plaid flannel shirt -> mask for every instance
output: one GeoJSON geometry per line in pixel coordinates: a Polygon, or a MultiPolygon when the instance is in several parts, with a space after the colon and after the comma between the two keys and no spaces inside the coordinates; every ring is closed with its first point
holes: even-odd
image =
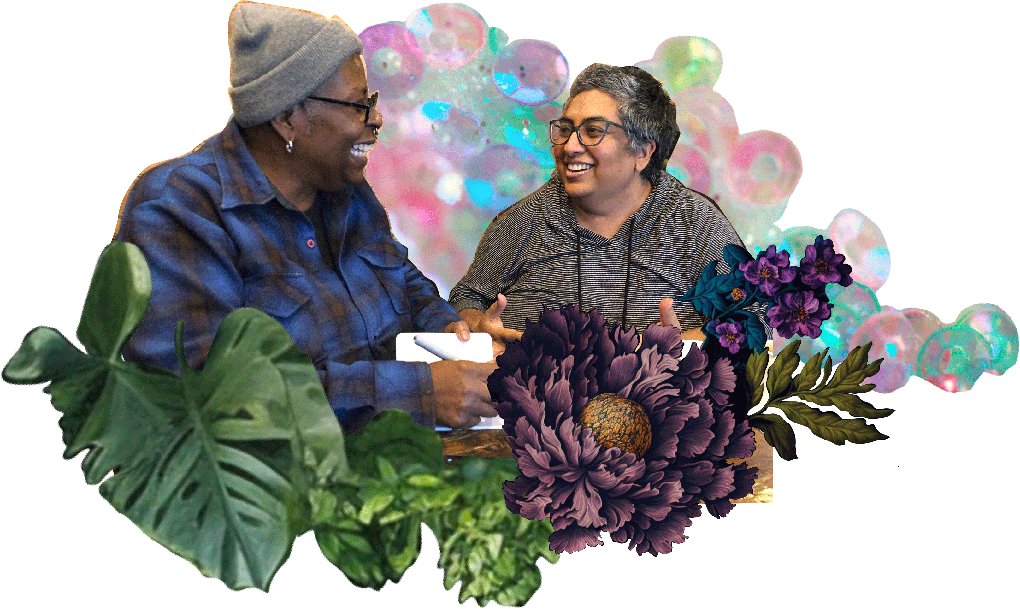
{"type": "Polygon", "coordinates": [[[404,331],[440,331],[460,318],[438,294],[437,287],[407,259],[407,249],[393,237],[386,213],[367,182],[342,192],[319,192],[315,205],[321,208],[332,250],[338,257],[338,273],[327,267],[319,253],[314,226],[302,212],[282,206],[273,187],[247,149],[236,124],[231,120],[225,129],[188,154],[150,167],[134,182],[123,203],[115,239],[139,245],[152,273],[153,293],[148,313],[124,351],[127,358],[173,370],[177,368],[172,339],[178,319],[185,320],[184,346],[190,366],[202,365],[221,321],[233,308],[258,308],[278,320],[315,364],[334,412],[348,430],[361,428],[379,409],[399,409],[409,412],[421,424],[432,425],[430,368],[424,363],[394,361],[396,335],[404,331]]]}

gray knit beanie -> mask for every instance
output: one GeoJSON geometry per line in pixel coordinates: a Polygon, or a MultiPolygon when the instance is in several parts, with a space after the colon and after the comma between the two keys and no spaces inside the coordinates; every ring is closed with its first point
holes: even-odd
{"type": "Polygon", "coordinates": [[[234,6],[228,20],[228,42],[231,56],[229,93],[236,121],[244,128],[268,121],[308,96],[338,70],[341,64],[351,56],[362,51],[362,44],[356,33],[336,15],[330,19],[313,12],[252,2],[242,1],[234,6]]]}

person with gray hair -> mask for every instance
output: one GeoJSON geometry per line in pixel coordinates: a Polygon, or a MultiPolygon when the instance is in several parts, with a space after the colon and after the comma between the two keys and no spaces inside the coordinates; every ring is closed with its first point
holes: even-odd
{"type": "Polygon", "coordinates": [[[721,272],[730,271],[721,253],[727,244],[744,245],[730,223],[712,199],[683,185],[664,169],[679,137],[675,105],[659,81],[640,68],[592,64],[576,77],[560,118],[549,122],[549,135],[556,168],[550,180],[539,189],[497,215],[484,234],[468,271],[451,292],[450,302],[475,331],[488,332],[504,343],[518,339],[527,319],[536,320],[543,310],[575,303],[585,310],[595,307],[610,321],[643,329],[654,322],[682,327],[685,338],[704,338],[700,330],[706,320],[688,303],[673,303],[692,286],[708,262],[717,261],[721,272]]]}
{"type": "Polygon", "coordinates": [[[233,308],[257,308],[278,320],[315,365],[333,410],[348,432],[361,428],[378,410],[405,409],[419,424],[470,427],[483,417],[496,416],[485,383],[495,364],[445,360],[434,364],[394,361],[396,334],[410,331],[455,332],[466,341],[469,328],[407,257],[407,249],[393,237],[386,213],[365,179],[365,166],[384,120],[376,105],[379,92],[369,94],[361,40],[344,21],[310,12],[252,2],[237,2],[228,19],[232,116],[224,130],[183,156],[151,166],[138,177],[123,201],[115,239],[136,244],[145,255],[152,277],[152,299],[145,317],[124,351],[129,359],[176,370],[173,336],[177,320],[184,319],[184,348],[191,367],[203,364],[221,321],[233,308]]]}

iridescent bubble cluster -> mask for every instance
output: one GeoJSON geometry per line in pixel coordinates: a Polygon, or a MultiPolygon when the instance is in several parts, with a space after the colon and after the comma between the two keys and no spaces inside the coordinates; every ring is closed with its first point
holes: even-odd
{"type": "Polygon", "coordinates": [[[689,187],[709,195],[718,203],[741,235],[762,249],[770,244],[766,229],[782,215],[802,173],[801,158],[795,145],[785,136],[771,131],[739,132],[734,110],[724,97],[712,89],[722,70],[722,52],[710,41],[700,37],[683,36],[668,39],[659,45],[652,58],[635,64],[658,78],[670,94],[676,104],[681,137],[666,169],[689,187]]]}
{"type": "Polygon", "coordinates": [[[539,187],[549,176],[553,166],[546,124],[561,114],[561,97],[570,80],[566,58],[551,42],[525,39],[511,41],[505,32],[489,25],[476,10],[461,4],[436,4],[415,11],[405,21],[374,24],[361,33],[370,88],[380,90],[379,106],[385,122],[368,168],[368,178],[388,210],[398,238],[407,245],[424,273],[435,280],[445,294],[467,270],[482,234],[495,214],[539,187]]]}
{"type": "MultiPolygon", "coordinates": [[[[885,358],[879,373],[871,378],[878,392],[888,393],[905,386],[911,376],[917,376],[948,392],[969,390],[983,372],[1000,375],[1017,362],[1018,344],[1017,327],[1006,313],[994,304],[975,304],[962,311],[952,323],[946,324],[930,311],[917,308],[900,309],[880,305],[875,292],[889,279],[890,261],[885,240],[877,225],[857,210],[849,209],[838,212],[826,230],[810,227],[794,227],[781,232],[781,246],[792,252],[802,252],[818,233],[832,239],[837,250],[845,255],[854,269],[851,276],[855,282],[847,288],[831,285],[828,289],[832,314],[822,325],[822,334],[815,340],[802,341],[800,352],[803,358],[828,348],[833,358],[842,359],[855,347],[872,342],[869,358],[885,358]]],[[[775,337],[774,348],[780,349],[791,340],[775,337]]]]}
{"type": "MultiPolygon", "coordinates": [[[[380,107],[386,122],[369,164],[368,177],[389,211],[397,235],[412,251],[412,256],[445,294],[467,269],[482,234],[494,215],[544,183],[554,166],[545,124],[560,115],[569,78],[567,61],[553,43],[531,39],[510,40],[505,31],[489,26],[478,12],[463,4],[436,4],[415,11],[404,21],[373,25],[361,33],[370,87],[380,89],[380,107]]],[[[710,40],[685,35],[661,42],[651,59],[635,63],[661,80],[676,104],[681,138],[666,168],[688,186],[716,199],[754,255],[773,243],[791,253],[791,266],[819,234],[828,237],[853,268],[851,287],[830,286],[831,318],[823,323],[820,338],[802,343],[802,357],[826,349],[840,360],[855,346],[872,341],[872,357],[886,358],[875,380],[877,391],[891,392],[916,375],[947,391],[968,390],[982,373],[1001,374],[1018,360],[1017,327],[1006,313],[993,304],[973,304],[947,325],[926,309],[881,307],[875,293],[889,278],[890,254],[879,226],[855,209],[841,210],[826,229],[802,226],[781,230],[777,225],[802,174],[801,154],[787,137],[771,131],[740,133],[733,107],[713,88],[722,70],[722,53],[710,40]]]]}

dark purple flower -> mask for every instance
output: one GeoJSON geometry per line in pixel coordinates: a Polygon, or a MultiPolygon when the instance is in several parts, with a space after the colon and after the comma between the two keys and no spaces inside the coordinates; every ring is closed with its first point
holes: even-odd
{"type": "Polygon", "coordinates": [[[737,353],[745,343],[745,336],[742,328],[740,324],[731,321],[721,322],[717,320],[712,320],[707,325],[707,330],[715,334],[718,338],[720,346],[729,350],[731,354],[737,353]]]}
{"type": "Polygon", "coordinates": [[[796,269],[789,268],[789,253],[783,249],[777,252],[775,245],[771,245],[764,251],[758,253],[757,259],[739,264],[739,270],[744,273],[745,277],[751,284],[760,286],[763,293],[771,297],[785,284],[792,282],[797,276],[796,269]]]}
{"type": "Polygon", "coordinates": [[[807,287],[817,288],[829,283],[836,283],[847,288],[852,282],[850,275],[852,270],[850,265],[844,263],[845,259],[844,255],[836,253],[832,241],[819,235],[815,240],[815,244],[806,246],[804,256],[800,262],[800,278],[807,287]]]}
{"type": "Polygon", "coordinates": [[[693,345],[685,357],[679,328],[653,325],[642,335],[616,326],[607,327],[599,312],[583,313],[574,305],[543,313],[537,323],[528,323],[521,341],[509,344],[488,382],[521,475],[503,485],[506,504],[511,511],[531,519],[550,518],[554,531],[550,537],[550,549],[570,552],[601,544],[600,534],[607,531],[615,542],[626,542],[639,553],[664,554],[686,538],[683,531],[701,511],[701,501],[712,516],[724,516],[732,507],[731,501],[749,494],[758,470],[726,461],[749,456],[753,450],[753,436],[746,420],[739,418],[729,399],[737,384],[732,364],[726,358],[714,359],[693,345]],[[595,395],[614,394],[613,399],[647,418],[650,438],[641,456],[626,451],[579,423],[582,412],[595,395]]]}
{"type": "Polygon", "coordinates": [[[795,334],[812,338],[818,338],[822,321],[829,318],[831,312],[829,304],[819,300],[812,291],[801,291],[782,294],[775,305],[766,312],[770,326],[776,330],[782,338],[790,338],[795,334]]]}

